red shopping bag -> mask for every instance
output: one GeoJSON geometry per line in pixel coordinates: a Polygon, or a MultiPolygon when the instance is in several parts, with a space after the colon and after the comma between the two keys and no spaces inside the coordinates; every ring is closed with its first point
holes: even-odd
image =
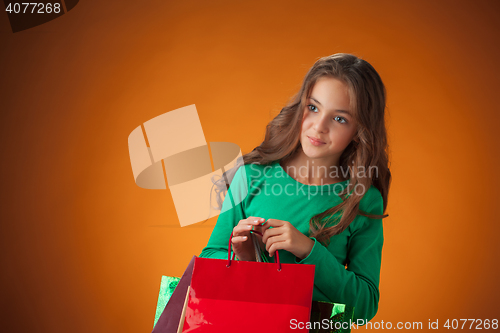
{"type": "Polygon", "coordinates": [[[296,323],[309,321],[314,283],[314,265],[298,264],[280,264],[278,251],[275,256],[275,263],[236,261],[230,256],[232,234],[229,240],[228,259],[195,258],[189,293],[186,303],[186,310],[182,328],[182,332],[215,332],[219,333],[228,332],[248,333],[263,332],[307,332],[307,329],[297,329],[296,323]]]}

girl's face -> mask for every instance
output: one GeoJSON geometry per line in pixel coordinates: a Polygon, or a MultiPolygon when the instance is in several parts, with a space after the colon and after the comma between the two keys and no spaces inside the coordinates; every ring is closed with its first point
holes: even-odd
{"type": "Polygon", "coordinates": [[[331,165],[337,165],[341,154],[353,139],[357,132],[357,126],[350,110],[350,102],[348,88],[346,84],[337,79],[329,77],[321,77],[315,84],[312,90],[310,97],[307,102],[302,123],[301,135],[300,139],[303,151],[309,158],[317,159],[320,164],[331,165]],[[320,140],[320,144],[314,141],[310,139],[315,139],[320,140]]]}

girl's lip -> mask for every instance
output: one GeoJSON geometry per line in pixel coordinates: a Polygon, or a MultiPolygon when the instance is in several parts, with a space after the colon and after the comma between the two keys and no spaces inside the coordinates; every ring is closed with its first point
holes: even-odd
{"type": "Polygon", "coordinates": [[[325,142],[323,142],[314,138],[308,136],[309,139],[317,143],[325,144],[325,142]]]}

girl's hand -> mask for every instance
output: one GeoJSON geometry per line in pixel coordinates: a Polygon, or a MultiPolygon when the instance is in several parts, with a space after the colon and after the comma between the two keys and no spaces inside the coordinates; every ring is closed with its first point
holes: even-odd
{"type": "Polygon", "coordinates": [[[306,258],[310,253],[314,245],[314,241],[295,228],[290,222],[274,219],[268,219],[266,223],[262,226],[263,234],[262,240],[266,245],[266,249],[272,257],[275,251],[279,249],[287,250],[296,256],[297,258],[302,259],[306,258]]]}
{"type": "MultiPolygon", "coordinates": [[[[255,230],[261,232],[261,225],[266,219],[251,216],[246,219],[240,220],[237,226],[236,225],[233,229],[232,245],[233,251],[238,259],[244,261],[256,261],[254,245],[250,238],[250,230],[255,230]]],[[[260,239],[260,235],[256,235],[259,239],[260,239]]]]}

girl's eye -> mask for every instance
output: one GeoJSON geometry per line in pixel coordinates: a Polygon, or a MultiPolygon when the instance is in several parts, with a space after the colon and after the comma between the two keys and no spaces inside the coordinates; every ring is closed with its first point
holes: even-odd
{"type": "Polygon", "coordinates": [[[343,124],[347,123],[347,121],[344,117],[337,116],[333,118],[336,120],[338,119],[342,120],[339,122],[343,124]]]}
{"type": "Polygon", "coordinates": [[[309,110],[314,112],[317,111],[317,107],[313,105],[308,105],[309,110]]]}

